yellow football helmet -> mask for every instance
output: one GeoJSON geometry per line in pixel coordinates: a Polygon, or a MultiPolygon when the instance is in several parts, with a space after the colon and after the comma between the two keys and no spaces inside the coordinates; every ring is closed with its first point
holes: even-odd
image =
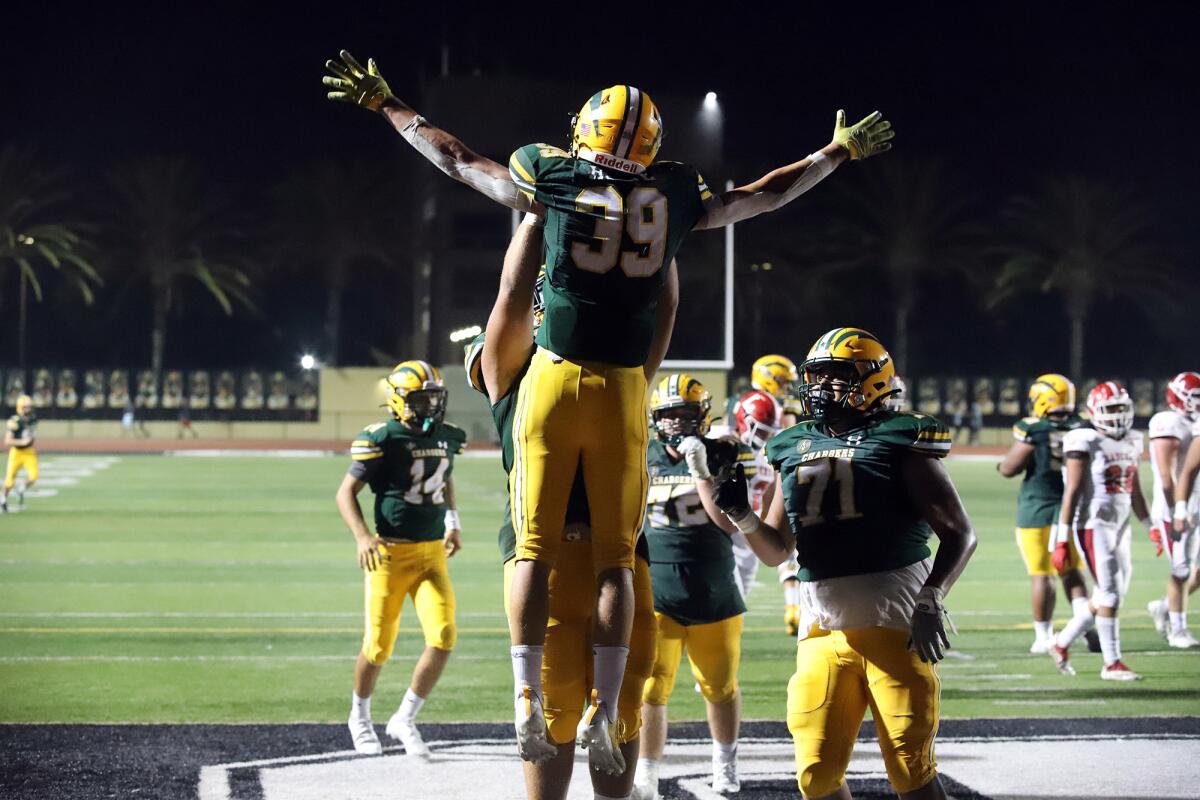
{"type": "Polygon", "coordinates": [[[1036,417],[1044,418],[1053,413],[1074,412],[1076,407],[1076,392],[1074,384],[1064,375],[1053,373],[1038,376],[1029,388],[1028,397],[1031,411],[1036,417]]]}
{"type": "Polygon", "coordinates": [[[572,121],[571,155],[625,172],[637,173],[642,171],[654,161],[662,141],[663,131],[660,113],[648,94],[628,85],[616,85],[597,92],[586,102],[572,121]]]}
{"type": "Polygon", "coordinates": [[[752,366],[751,375],[751,382],[753,389],[766,392],[782,402],[786,400],[792,393],[792,387],[799,379],[797,368],[793,361],[783,355],[766,355],[756,360],[752,366]]]}
{"type": "Polygon", "coordinates": [[[652,425],[660,441],[675,447],[687,436],[704,436],[711,428],[711,396],[700,381],[685,373],[676,373],[664,377],[658,384],[650,397],[650,412],[652,425]],[[683,419],[675,414],[668,415],[664,412],[682,408],[694,409],[694,419],[683,419]]]}
{"type": "Polygon", "coordinates": [[[892,383],[895,373],[895,367],[889,354],[876,337],[861,328],[834,328],[819,338],[810,349],[801,367],[804,379],[800,394],[807,412],[818,418],[823,418],[841,411],[850,411],[864,414],[871,413],[882,407],[884,400],[897,392],[892,383]],[[836,380],[846,382],[840,398],[835,395],[836,388],[818,380],[815,373],[839,367],[843,369],[845,375],[836,380]]]}
{"type": "Polygon", "coordinates": [[[386,404],[396,418],[407,425],[427,431],[445,417],[447,391],[438,370],[427,362],[419,360],[403,361],[396,366],[386,380],[388,388],[386,404]]]}
{"type": "Polygon", "coordinates": [[[20,415],[25,414],[32,410],[32,398],[28,395],[22,394],[17,397],[15,406],[16,410],[16,413],[20,415]]]}

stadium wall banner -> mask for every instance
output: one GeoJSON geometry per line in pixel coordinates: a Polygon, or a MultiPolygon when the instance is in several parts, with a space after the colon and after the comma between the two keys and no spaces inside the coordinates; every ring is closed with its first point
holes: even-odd
{"type": "MultiPolygon", "coordinates": [[[[937,416],[946,424],[956,427],[989,427],[1007,424],[1028,414],[1026,393],[1034,377],[904,377],[907,385],[906,409],[937,416]]],[[[1144,427],[1154,413],[1166,409],[1165,390],[1169,378],[1136,378],[1116,377],[1128,390],[1134,402],[1136,425],[1144,427]]],[[[1107,377],[1090,377],[1077,387],[1077,409],[1084,414],[1084,402],[1089,391],[1101,382],[1115,378],[1107,377]]]]}
{"type": "Polygon", "coordinates": [[[320,420],[320,374],[312,370],[297,374],[257,369],[168,369],[157,375],[150,369],[35,367],[31,369],[0,368],[4,405],[11,408],[20,394],[29,394],[39,419],[90,420],[121,420],[131,414],[137,420],[291,421],[300,422],[320,420]]]}

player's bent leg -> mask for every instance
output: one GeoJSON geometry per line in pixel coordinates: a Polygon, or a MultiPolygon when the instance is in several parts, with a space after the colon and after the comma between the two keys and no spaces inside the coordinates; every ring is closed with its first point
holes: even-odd
{"type": "Polygon", "coordinates": [[[940,682],[935,665],[921,661],[915,653],[907,648],[908,632],[882,628],[849,631],[848,638],[865,659],[869,701],[890,783],[902,796],[928,786],[937,775],[934,742],[940,718],[940,682]]]}
{"type": "Polygon", "coordinates": [[[794,740],[798,786],[805,798],[850,797],[845,785],[845,773],[868,702],[863,661],[850,647],[843,632],[819,631],[799,641],[797,651],[797,669],[788,683],[787,724],[794,740]]]}

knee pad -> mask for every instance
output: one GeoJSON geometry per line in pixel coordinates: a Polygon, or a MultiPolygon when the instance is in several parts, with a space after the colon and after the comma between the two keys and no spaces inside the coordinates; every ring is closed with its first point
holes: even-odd
{"type": "Polygon", "coordinates": [[[834,793],[844,782],[844,772],[831,765],[816,761],[802,766],[798,765],[797,778],[797,785],[804,797],[825,797],[834,793]]]}
{"type": "Polygon", "coordinates": [[[1097,607],[1118,608],[1120,603],[1120,594],[1114,589],[1096,586],[1093,593],[1093,602],[1097,607]]]}
{"type": "Polygon", "coordinates": [[[716,705],[720,705],[729,702],[737,695],[738,689],[736,678],[731,678],[727,683],[720,685],[712,685],[704,681],[700,681],[701,692],[702,696],[710,703],[716,705]]]}
{"type": "Polygon", "coordinates": [[[453,622],[444,622],[431,627],[425,634],[426,645],[432,647],[448,651],[452,651],[456,643],[457,633],[456,624],[453,622]]]}
{"type": "Polygon", "coordinates": [[[383,666],[389,659],[393,650],[393,646],[386,646],[377,642],[366,642],[362,650],[362,654],[369,663],[375,666],[383,666]]]}

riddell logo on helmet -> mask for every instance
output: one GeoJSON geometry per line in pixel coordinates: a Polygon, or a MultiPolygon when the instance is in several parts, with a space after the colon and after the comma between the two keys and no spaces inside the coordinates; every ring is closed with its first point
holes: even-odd
{"type": "Polygon", "coordinates": [[[641,170],[641,165],[600,152],[594,152],[593,157],[593,161],[598,165],[619,170],[624,172],[635,173],[641,170]]]}

